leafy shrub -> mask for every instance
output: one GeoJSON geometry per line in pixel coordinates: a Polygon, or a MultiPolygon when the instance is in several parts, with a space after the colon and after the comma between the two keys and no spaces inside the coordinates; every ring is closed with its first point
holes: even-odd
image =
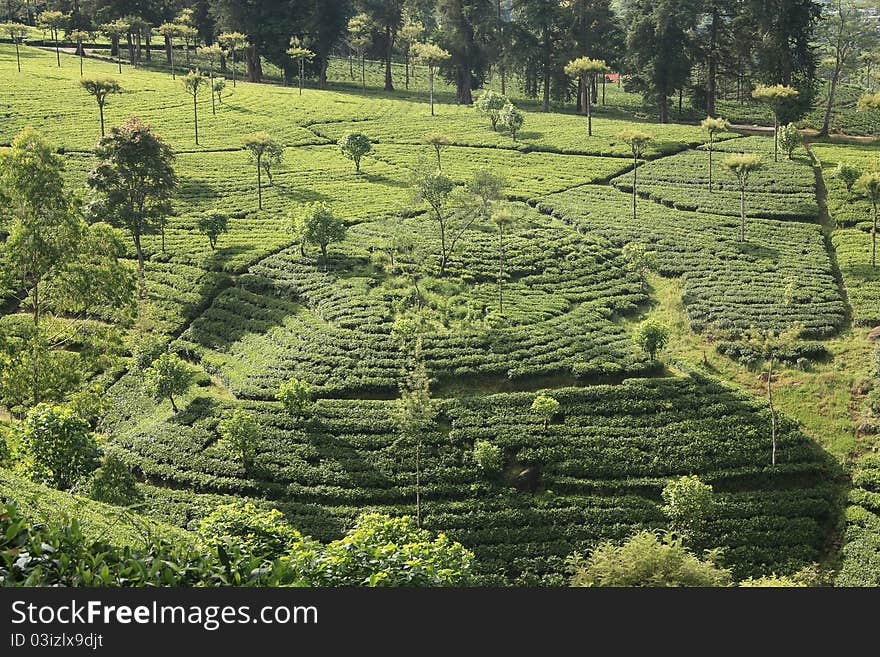
{"type": "Polygon", "coordinates": [[[218,431],[227,448],[238,458],[245,467],[251,464],[256,453],[256,445],[259,427],[252,414],[242,409],[236,409],[221,420],[218,424],[218,431]]]}
{"type": "Polygon", "coordinates": [[[287,413],[295,417],[301,417],[312,401],[314,393],[311,385],[304,381],[295,378],[291,378],[280,385],[276,398],[281,404],[287,413]]]}
{"type": "Polygon", "coordinates": [[[634,535],[622,545],[617,545],[612,542],[603,542],[586,557],[575,554],[568,561],[572,571],[571,586],[651,587],[707,587],[728,586],[731,582],[731,573],[718,565],[718,553],[709,552],[705,560],[701,560],[684,548],[680,540],[670,533],[660,536],[653,532],[644,531],[634,535]]]}
{"type": "Polygon", "coordinates": [[[504,466],[504,459],[502,451],[497,445],[487,440],[480,440],[475,443],[473,453],[474,458],[478,466],[487,474],[496,474],[502,470],[504,466]]]}
{"type": "Polygon", "coordinates": [[[372,151],[372,144],[367,136],[358,132],[349,132],[342,137],[338,142],[339,149],[345,157],[354,161],[357,173],[360,171],[360,165],[362,156],[372,151]]]}
{"type": "Polygon", "coordinates": [[[704,526],[706,522],[714,513],[715,501],[712,486],[703,483],[696,475],[680,477],[667,483],[662,492],[662,498],[665,503],[663,511],[669,520],[671,529],[687,539],[704,526]]]}
{"type": "Polygon", "coordinates": [[[247,554],[271,560],[303,547],[306,540],[299,531],[290,526],[280,511],[273,509],[268,511],[259,509],[250,501],[239,501],[219,506],[201,521],[199,533],[208,544],[214,546],[222,545],[236,548],[247,554]]]}
{"type": "Polygon", "coordinates": [[[87,422],[78,416],[71,407],[48,404],[40,404],[31,410],[24,421],[15,428],[13,440],[13,457],[18,468],[34,481],[41,482],[60,489],[68,489],[97,466],[98,446],[87,422]]]}
{"type": "Polygon", "coordinates": [[[135,478],[121,459],[111,453],[104,460],[101,466],[96,469],[90,476],[76,487],[75,492],[81,493],[96,501],[121,506],[129,506],[140,502],[144,497],[137,487],[135,478]]]}

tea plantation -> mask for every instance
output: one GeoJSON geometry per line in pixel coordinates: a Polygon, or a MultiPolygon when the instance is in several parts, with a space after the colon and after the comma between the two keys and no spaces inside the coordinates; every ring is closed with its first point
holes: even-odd
{"type": "MultiPolygon", "coordinates": [[[[525,123],[515,140],[469,106],[452,104],[443,91],[432,118],[421,81],[400,98],[356,88],[342,59],[333,63],[328,91],[238,82],[211,111],[210,96],[199,97],[199,146],[193,135],[192,97],[168,73],[87,58],[86,70],[116,77],[124,90],[109,97],[105,113],[108,129],[133,114],[150,123],[172,148],[177,182],[163,231],[143,236],[146,294],[126,320],[96,309],[90,319],[119,330],[123,357],[89,381],[100,389],[94,418],[103,451],[118,457],[138,479],[140,518],[184,539],[219,504],[242,498],[283,512],[293,527],[324,542],[340,538],[364,510],[420,516],[422,527],[446,534],[472,551],[483,583],[564,585],[567,556],[607,539],[624,540],[636,531],[666,527],[661,491],[672,478],[693,474],[714,487],[718,512],[690,538],[698,549],[723,548],[721,561],[737,578],[792,573],[815,561],[833,570],[846,563],[844,507],[852,461],[875,447],[867,438],[845,455],[828,453],[829,439],[810,422],[824,401],[805,397],[817,380],[848,391],[857,373],[845,371],[846,354],[866,352],[864,328],[880,323],[880,270],[870,266],[865,202],[851,201],[832,171],[844,159],[866,167],[879,151],[870,147],[818,143],[774,164],[771,139],[726,132],[714,144],[714,189],[709,192],[707,138],[700,126],[639,121],[624,91],[617,107],[597,108],[590,137],[584,115],[537,111],[525,103],[525,123]],[[481,215],[443,235],[431,207],[414,195],[414,178],[438,159],[453,196],[472,188],[474,176],[489,171],[504,178],[502,197],[490,201],[509,221],[503,224],[481,215]],[[415,306],[429,316],[418,345],[437,411],[415,445],[400,429],[398,396],[413,354],[401,348],[400,319],[415,306]],[[791,353],[823,356],[787,359],[770,383],[784,389],[773,413],[767,404],[765,363],[711,365],[705,353],[744,354],[759,339],[790,338],[791,353]],[[643,320],[666,310],[661,290],[675,282],[686,318],[656,357],[636,340],[643,320]],[[194,380],[173,399],[153,395],[144,371],[165,350],[182,357],[194,380]],[[325,203],[346,227],[326,248],[299,242],[296,220],[315,202],[325,203]],[[244,134],[266,132],[281,145],[282,159],[262,174],[262,209],[257,204],[257,167],[241,144],[244,134]],[[760,153],[764,163],[746,185],[745,241],[740,241],[740,191],[723,160],[734,153],[760,153]],[[253,454],[244,461],[222,435],[221,423],[238,409],[254,418],[253,454]],[[294,414],[277,400],[280,387],[293,378],[308,384],[315,401],[294,414]],[[633,157],[620,133],[637,129],[654,136],[638,165],[636,209],[633,215],[633,157]],[[352,130],[365,134],[373,146],[356,168],[335,143],[352,130]],[[211,211],[228,216],[228,230],[212,245],[198,223],[211,211]],[[531,407],[540,393],[559,402],[545,418],[531,407]],[[485,443],[493,446],[498,462],[488,468],[476,454],[485,443]],[[439,154],[425,140],[433,132],[446,136],[439,154]],[[649,264],[635,262],[633,248],[648,252],[649,264]],[[440,258],[457,233],[448,263],[440,258]]],[[[86,182],[97,163],[98,107],[81,89],[76,58],[25,46],[19,75],[12,46],[0,43],[0,68],[11,85],[0,92],[0,149],[27,125],[38,129],[63,158],[66,189],[90,203],[86,182]]],[[[32,500],[9,458],[0,471],[0,496],[32,500]]],[[[10,334],[29,320],[10,294],[0,305],[10,334]]],[[[872,515],[879,507],[871,480],[851,495],[872,515]]],[[[863,519],[846,534],[873,545],[880,528],[863,519]]],[[[134,270],[136,253],[130,233],[123,233],[126,263],[134,270]]],[[[36,518],[47,505],[19,505],[36,518]]],[[[90,523],[103,512],[83,506],[90,523]]],[[[130,531],[122,528],[117,543],[130,543],[130,531]]],[[[857,584],[876,574],[846,575],[857,584]]],[[[14,420],[0,407],[0,426],[14,420]]],[[[846,431],[856,417],[838,420],[846,431]]]]}

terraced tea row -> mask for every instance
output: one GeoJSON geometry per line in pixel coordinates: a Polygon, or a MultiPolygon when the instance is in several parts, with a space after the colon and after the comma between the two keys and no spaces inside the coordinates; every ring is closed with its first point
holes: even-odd
{"type": "Polygon", "coordinates": [[[726,333],[752,327],[782,331],[800,327],[803,337],[829,336],[841,326],[845,316],[845,305],[838,290],[819,226],[787,221],[783,227],[774,220],[751,219],[746,227],[747,242],[739,242],[739,220],[726,216],[681,211],[648,201],[639,203],[637,221],[632,220],[631,199],[617,191],[591,186],[584,186],[536,200],[538,207],[572,223],[588,234],[597,234],[621,243],[642,242],[656,249],[659,270],[666,275],[682,276],[685,289],[684,302],[694,330],[726,333]]]}
{"type": "MultiPolygon", "coordinates": [[[[533,394],[521,393],[443,401],[438,429],[425,434],[421,459],[424,526],[444,531],[475,550],[482,568],[510,579],[559,576],[564,556],[604,538],[622,538],[638,527],[662,525],[658,493],[669,476],[695,472],[722,492],[721,515],[701,539],[727,548],[726,559],[738,574],[789,570],[819,556],[830,514],[830,491],[820,483],[829,476],[829,466],[813,444],[786,421],[781,424],[778,467],[769,469],[769,416],[762,406],[709,379],[689,378],[630,381],[622,385],[555,390],[562,408],[545,430],[530,409],[533,394]],[[485,475],[470,455],[476,440],[488,440],[501,447],[510,473],[532,468],[535,492],[512,489],[505,474],[485,475]]],[[[294,526],[321,538],[338,532],[339,516],[365,506],[412,510],[415,481],[415,450],[399,441],[392,401],[319,400],[305,420],[287,418],[274,402],[245,403],[260,425],[257,456],[249,471],[233,460],[216,438],[216,424],[226,402],[198,396],[175,418],[161,411],[149,421],[118,419],[112,440],[126,461],[149,477],[208,491],[267,497],[289,511],[294,526]],[[303,504],[313,511],[299,516],[303,504]]],[[[136,384],[126,378],[114,393],[120,405],[137,398],[136,384]]]]}

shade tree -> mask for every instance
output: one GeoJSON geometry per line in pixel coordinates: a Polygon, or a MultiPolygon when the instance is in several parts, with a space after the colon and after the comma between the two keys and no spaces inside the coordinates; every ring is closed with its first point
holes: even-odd
{"type": "Polygon", "coordinates": [[[194,124],[195,140],[195,144],[199,146],[198,117],[198,96],[203,86],[207,84],[207,80],[203,74],[197,69],[186,74],[182,80],[184,89],[193,99],[194,124]]]}
{"type": "Polygon", "coordinates": [[[356,132],[348,132],[337,142],[340,152],[347,158],[353,161],[355,165],[356,172],[360,172],[360,168],[361,158],[372,151],[372,145],[368,137],[362,133],[356,132]]]}
{"type": "Polygon", "coordinates": [[[753,172],[761,168],[763,165],[761,156],[753,153],[744,153],[731,155],[724,160],[724,164],[735,176],[737,180],[740,193],[740,209],[741,219],[740,242],[745,242],[746,211],[745,206],[745,190],[748,179],[753,172]]]}
{"type": "Polygon", "coordinates": [[[649,319],[640,324],[637,328],[634,337],[636,343],[648,356],[651,361],[655,361],[658,354],[668,343],[670,335],[667,327],[655,320],[649,319]]]}
{"type": "Polygon", "coordinates": [[[501,110],[510,102],[507,97],[492,90],[484,90],[475,100],[473,106],[475,111],[488,117],[491,123],[493,131],[497,131],[497,126],[501,110]]]}
{"type": "Polygon", "coordinates": [[[441,151],[446,147],[450,145],[451,141],[449,137],[443,133],[437,132],[433,132],[425,136],[424,142],[429,145],[434,149],[436,157],[438,170],[442,170],[441,155],[441,151]]]}
{"type": "Polygon", "coordinates": [[[2,32],[12,41],[15,46],[17,69],[21,74],[21,66],[20,47],[28,37],[30,33],[30,28],[23,24],[11,22],[7,23],[2,26],[2,32]]]}
{"type": "Polygon", "coordinates": [[[451,58],[450,53],[437,45],[430,43],[414,43],[412,47],[413,56],[416,61],[428,67],[429,73],[429,94],[431,111],[431,115],[435,116],[434,89],[435,76],[437,67],[446,62],[451,58]]]}
{"type": "MultiPolygon", "coordinates": [[[[101,32],[110,39],[116,54],[116,61],[119,75],[122,73],[120,50],[120,40],[123,35],[127,34],[129,27],[127,23],[122,19],[118,19],[107,23],[102,24],[100,28],[101,32]]],[[[160,26],[159,31],[161,32],[163,26],[160,26]]]]}
{"type": "Polygon", "coordinates": [[[342,241],[345,237],[346,229],[344,222],[340,217],[336,216],[331,207],[326,202],[315,202],[306,205],[297,221],[300,228],[302,242],[317,245],[321,251],[325,268],[327,264],[327,249],[329,244],[342,241]]]}
{"type": "Polygon", "coordinates": [[[498,120],[501,127],[510,134],[514,142],[517,140],[517,134],[524,124],[525,120],[525,114],[513,104],[508,102],[500,111],[498,120]]]}
{"type": "Polygon", "coordinates": [[[305,62],[310,61],[315,57],[315,53],[310,49],[305,47],[302,41],[299,37],[293,36],[290,40],[290,46],[286,53],[293,59],[298,61],[299,75],[299,94],[302,95],[303,90],[305,62]]]}
{"type": "Polygon", "coordinates": [[[170,198],[178,182],[173,168],[174,156],[170,146],[145,123],[136,117],[130,117],[120,126],[111,128],[110,133],[100,140],[96,149],[98,163],[88,176],[87,183],[94,195],[90,208],[90,214],[130,233],[134,242],[138,263],[139,293],[142,299],[145,293],[143,236],[155,232],[157,226],[164,226],[165,217],[170,213],[170,198]]]}
{"type": "Polygon", "coordinates": [[[176,354],[166,352],[158,357],[144,373],[145,382],[151,395],[156,401],[169,400],[175,413],[179,410],[176,403],[175,397],[185,394],[191,386],[194,376],[192,369],[176,354]]]}
{"type": "Polygon", "coordinates": [[[271,136],[264,132],[257,132],[244,137],[242,141],[242,146],[248,153],[250,159],[256,165],[257,171],[258,210],[262,210],[262,182],[263,160],[267,153],[276,152],[281,150],[281,146],[271,136]]]}
{"type": "Polygon", "coordinates": [[[638,161],[644,154],[649,144],[653,139],[653,135],[637,130],[625,130],[617,134],[617,138],[629,146],[633,157],[633,182],[632,199],[633,219],[635,222],[637,215],[637,175],[638,161]]]}
{"type": "Polygon", "coordinates": [[[121,85],[113,78],[108,76],[92,76],[83,78],[80,82],[82,88],[88,93],[96,99],[99,110],[101,138],[105,136],[105,131],[104,110],[108,96],[112,94],[121,93],[122,89],[121,85]]]}
{"type": "Polygon", "coordinates": [[[778,162],[778,139],[780,116],[786,105],[798,97],[799,92],[792,87],[780,84],[774,85],[763,85],[756,87],[752,94],[753,98],[769,105],[774,116],[774,162],[778,162]]]}
{"type": "Polygon", "coordinates": [[[224,55],[224,51],[217,43],[200,47],[198,50],[199,54],[209,62],[209,91],[211,95],[212,105],[212,114],[216,115],[215,98],[215,78],[214,74],[216,64],[221,60],[224,55]]]}
{"type": "Polygon", "coordinates": [[[57,66],[61,67],[60,60],[59,31],[68,23],[69,19],[63,12],[55,10],[47,10],[40,13],[37,19],[39,25],[45,30],[49,31],[55,47],[57,66]]]}
{"type": "Polygon", "coordinates": [[[713,158],[714,142],[717,135],[721,133],[726,132],[729,128],[730,124],[726,119],[713,117],[709,116],[701,121],[701,126],[708,136],[707,151],[708,149],[708,167],[709,179],[708,184],[710,193],[713,191],[713,158]]]}
{"type": "Polygon", "coordinates": [[[588,136],[592,136],[592,89],[596,76],[608,72],[609,68],[604,60],[585,57],[581,57],[570,61],[565,67],[564,70],[566,74],[579,80],[582,93],[582,103],[588,119],[588,136]]]}
{"type": "Polygon", "coordinates": [[[227,214],[216,210],[208,210],[198,217],[197,224],[198,230],[208,238],[211,250],[215,250],[220,236],[228,232],[228,224],[229,218],[227,214]]]}
{"type": "Polygon", "coordinates": [[[253,414],[243,409],[237,409],[225,415],[218,424],[217,429],[226,449],[232,453],[246,469],[250,467],[257,452],[257,443],[259,431],[259,426],[253,414]]]}

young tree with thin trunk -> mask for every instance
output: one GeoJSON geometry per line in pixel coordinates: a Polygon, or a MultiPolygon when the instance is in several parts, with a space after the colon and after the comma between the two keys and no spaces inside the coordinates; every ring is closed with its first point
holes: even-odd
{"type": "Polygon", "coordinates": [[[136,117],[130,117],[121,126],[111,128],[110,133],[99,141],[96,153],[99,163],[88,176],[87,184],[97,195],[91,209],[92,216],[129,231],[133,239],[138,261],[139,298],[145,297],[143,236],[151,233],[170,211],[170,199],[177,182],[173,167],[174,157],[171,147],[146,124],[136,117]]]}
{"type": "Polygon", "coordinates": [[[412,46],[420,40],[425,31],[424,25],[418,21],[407,18],[403,24],[399,31],[398,38],[402,46],[405,63],[405,88],[408,90],[410,86],[411,70],[412,64],[412,46]]]}
{"type": "Polygon", "coordinates": [[[872,242],[871,255],[871,263],[872,267],[876,267],[876,244],[878,225],[878,202],[880,202],[880,172],[873,171],[864,174],[857,180],[854,186],[855,190],[862,196],[870,200],[872,204],[872,225],[871,238],[872,242]]]}
{"type": "Polygon", "coordinates": [[[728,121],[722,118],[714,118],[710,116],[701,121],[701,126],[707,134],[708,138],[707,148],[709,157],[708,156],[709,169],[708,167],[709,179],[709,191],[713,192],[713,146],[716,135],[727,131],[730,125],[728,121]]]}
{"type": "Polygon", "coordinates": [[[302,95],[304,82],[304,69],[306,61],[311,61],[315,56],[314,52],[304,46],[302,40],[298,37],[292,37],[290,41],[290,48],[286,51],[290,57],[298,61],[299,73],[299,95],[302,95]]]}
{"type": "Polygon", "coordinates": [[[214,72],[216,63],[220,60],[223,55],[223,50],[218,44],[211,44],[213,45],[200,47],[198,50],[199,54],[209,61],[209,89],[211,90],[212,110],[212,115],[216,115],[215,96],[214,90],[215,82],[214,72]]]}
{"type": "Polygon", "coordinates": [[[442,171],[441,154],[442,149],[450,145],[451,141],[448,136],[442,133],[437,132],[426,135],[424,142],[433,147],[436,157],[438,171],[442,171]]]}
{"type": "Polygon", "coordinates": [[[30,31],[28,26],[16,23],[8,23],[3,25],[3,32],[8,36],[15,46],[18,73],[21,73],[20,45],[28,38],[30,31]]]}
{"type": "Polygon", "coordinates": [[[104,109],[108,95],[122,92],[122,87],[114,78],[106,76],[92,76],[81,79],[80,83],[83,89],[95,98],[99,109],[101,137],[105,137],[105,132],[104,109]]]}
{"type": "Polygon", "coordinates": [[[344,222],[340,217],[336,216],[329,205],[323,202],[315,202],[307,205],[302,214],[296,221],[302,242],[306,244],[310,243],[319,246],[325,269],[328,263],[327,249],[329,244],[342,241],[345,237],[346,229],[344,222]]]}
{"type": "Polygon", "coordinates": [[[58,34],[60,29],[69,21],[69,17],[60,11],[44,11],[39,15],[38,20],[39,25],[44,29],[49,31],[55,46],[56,54],[57,66],[60,67],[60,50],[58,34]]]}
{"type": "Polygon", "coordinates": [[[233,87],[236,87],[236,58],[238,51],[246,47],[248,42],[246,36],[239,32],[228,32],[220,34],[217,41],[230,52],[231,58],[231,66],[233,87]]]}
{"type": "Polygon", "coordinates": [[[168,398],[175,413],[179,411],[174,397],[185,394],[191,385],[194,374],[188,365],[176,354],[166,352],[159,356],[144,373],[146,381],[153,397],[157,402],[168,398]]]}
{"type": "Polygon", "coordinates": [[[740,231],[740,242],[745,242],[746,211],[745,208],[745,190],[748,179],[751,173],[761,168],[763,163],[760,155],[749,153],[731,155],[724,160],[724,163],[732,173],[736,176],[740,191],[741,230],[740,231]]]}
{"type": "Polygon", "coordinates": [[[365,54],[367,49],[372,45],[375,30],[375,26],[368,15],[364,13],[359,13],[351,18],[348,22],[347,26],[348,42],[355,51],[361,63],[362,93],[366,95],[365,66],[365,54]]]}
{"type": "Polygon", "coordinates": [[[588,136],[592,136],[592,86],[597,75],[606,73],[609,69],[604,60],[582,57],[571,61],[566,65],[564,70],[567,75],[579,79],[581,83],[580,86],[582,90],[582,101],[588,120],[588,136]]]}
{"type": "Polygon", "coordinates": [[[637,217],[637,169],[639,159],[644,155],[649,143],[653,140],[653,136],[647,133],[635,130],[626,130],[617,134],[617,138],[627,144],[630,148],[633,158],[633,185],[632,196],[633,220],[635,221],[637,217]]]}
{"type": "Polygon", "coordinates": [[[358,132],[348,132],[338,142],[339,149],[345,157],[354,161],[357,173],[360,173],[360,166],[361,158],[372,151],[372,144],[367,136],[358,132]]]}
{"type": "Polygon", "coordinates": [[[510,102],[508,98],[492,90],[484,90],[475,100],[473,107],[475,111],[488,117],[491,123],[493,131],[497,131],[497,126],[500,113],[503,108],[510,102]]]}
{"type": "Polygon", "coordinates": [[[271,150],[280,149],[280,145],[265,132],[259,132],[245,136],[242,142],[243,148],[248,151],[251,161],[256,164],[257,170],[258,209],[262,211],[262,180],[263,158],[266,153],[271,150]]]}
{"type": "Polygon", "coordinates": [[[122,74],[120,50],[120,40],[122,35],[126,34],[128,27],[124,20],[119,19],[102,25],[101,30],[111,41],[115,48],[118,73],[122,74]]]}
{"type": "Polygon", "coordinates": [[[199,146],[198,118],[197,103],[198,95],[202,85],[206,83],[206,79],[197,68],[195,71],[190,71],[183,79],[183,85],[186,92],[193,97],[194,120],[195,138],[195,144],[199,146]]]}
{"type": "Polygon", "coordinates": [[[88,32],[81,30],[72,30],[67,34],[67,38],[71,39],[76,42],[80,65],[80,76],[82,77],[84,73],[84,55],[85,53],[83,44],[90,36],[88,32]]]}
{"type": "Polygon", "coordinates": [[[847,201],[849,202],[851,199],[853,188],[856,182],[862,176],[862,171],[858,166],[843,162],[839,162],[835,170],[833,175],[843,183],[847,191],[847,201]]]}
{"type": "Polygon", "coordinates": [[[414,317],[400,317],[394,324],[392,332],[399,343],[404,356],[405,367],[403,377],[399,384],[400,396],[398,402],[396,417],[402,440],[415,446],[415,470],[416,521],[419,527],[421,523],[421,466],[423,443],[426,435],[433,427],[436,416],[439,409],[436,401],[431,398],[430,389],[430,381],[422,349],[425,320],[418,315],[414,317]]]}
{"type": "Polygon", "coordinates": [[[224,91],[226,86],[226,81],[224,77],[214,79],[212,86],[212,94],[216,96],[217,100],[217,103],[222,105],[222,95],[224,91]]]}
{"type": "Polygon", "coordinates": [[[440,47],[430,43],[414,43],[412,48],[414,59],[421,64],[428,66],[429,72],[429,93],[430,99],[431,115],[435,116],[434,99],[434,87],[435,71],[438,66],[444,62],[450,59],[451,56],[449,52],[440,47]]]}
{"type": "Polygon", "coordinates": [[[759,86],[753,91],[752,96],[758,101],[767,103],[770,106],[774,116],[774,162],[778,162],[778,134],[780,119],[780,114],[787,103],[795,99],[800,94],[797,90],[788,86],[779,84],[770,86],[759,86]]]}
{"type": "Polygon", "coordinates": [[[498,287],[499,313],[504,315],[504,293],[503,286],[506,273],[506,258],[504,238],[506,231],[514,225],[514,215],[506,208],[498,208],[492,214],[492,220],[498,231],[498,253],[499,259],[498,282],[498,287]]]}
{"type": "Polygon", "coordinates": [[[516,142],[518,132],[524,124],[525,120],[525,114],[514,105],[509,102],[504,106],[499,113],[498,121],[502,129],[510,133],[514,142],[516,142]]]}

